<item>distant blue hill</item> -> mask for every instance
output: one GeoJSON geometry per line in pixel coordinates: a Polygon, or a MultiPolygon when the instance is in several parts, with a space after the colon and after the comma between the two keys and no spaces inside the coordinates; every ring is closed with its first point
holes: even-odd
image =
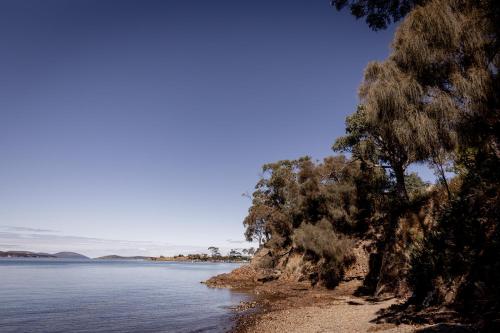
{"type": "Polygon", "coordinates": [[[55,258],[78,259],[90,259],[83,255],[77,253],[71,252],[60,252],[53,254],[25,251],[0,251],[0,257],[9,258],[55,258]]]}
{"type": "Polygon", "coordinates": [[[105,255],[107,256],[102,256],[94,259],[96,259],[115,260],[147,260],[151,259],[151,257],[141,256],[128,256],[110,255],[105,255]]]}
{"type": "Polygon", "coordinates": [[[90,258],[81,254],[73,252],[59,252],[52,255],[58,258],[77,259],[90,259],[90,258]]]}

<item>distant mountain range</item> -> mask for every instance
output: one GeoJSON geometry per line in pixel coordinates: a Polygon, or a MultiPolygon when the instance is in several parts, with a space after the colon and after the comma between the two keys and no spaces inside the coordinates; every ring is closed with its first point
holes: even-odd
{"type": "Polygon", "coordinates": [[[22,251],[0,251],[0,257],[21,258],[53,258],[76,259],[91,259],[83,255],[73,252],[60,252],[52,254],[38,252],[22,251]]]}
{"type": "MultiPolygon", "coordinates": [[[[72,252],[60,252],[52,254],[39,252],[21,251],[0,251],[0,258],[50,258],[73,259],[92,259],[88,257],[78,253],[72,252]]],[[[120,260],[150,260],[152,257],[140,256],[129,256],[109,255],[99,257],[94,259],[120,260]]]]}

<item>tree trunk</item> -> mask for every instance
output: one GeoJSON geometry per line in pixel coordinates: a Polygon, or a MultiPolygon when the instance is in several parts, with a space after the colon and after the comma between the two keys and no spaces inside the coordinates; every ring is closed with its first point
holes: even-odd
{"type": "Polygon", "coordinates": [[[444,169],[441,163],[440,163],[435,160],[434,161],[434,162],[438,171],[440,175],[442,184],[444,184],[446,191],[447,191],[448,199],[451,199],[451,193],[446,176],[444,169]]]}
{"type": "Polygon", "coordinates": [[[401,203],[405,203],[409,201],[408,193],[407,192],[405,183],[404,170],[402,166],[398,165],[399,166],[394,166],[394,171],[396,179],[396,193],[401,203]]]}
{"type": "Polygon", "coordinates": [[[396,166],[392,165],[396,181],[396,194],[399,202],[390,210],[388,225],[384,232],[385,234],[384,244],[378,279],[375,290],[375,296],[386,291],[393,291],[397,290],[400,277],[395,269],[397,263],[401,255],[401,253],[396,250],[397,238],[396,234],[400,220],[407,208],[407,204],[409,200],[405,184],[404,169],[400,164],[396,166]]]}

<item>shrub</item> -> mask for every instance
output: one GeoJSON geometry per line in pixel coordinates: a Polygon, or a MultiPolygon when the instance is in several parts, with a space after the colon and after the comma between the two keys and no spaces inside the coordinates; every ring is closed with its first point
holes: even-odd
{"type": "Polygon", "coordinates": [[[351,239],[338,235],[333,229],[331,223],[324,219],[315,225],[304,222],[295,232],[293,238],[296,247],[307,254],[312,254],[315,259],[322,261],[319,273],[321,280],[323,280],[326,286],[332,288],[336,286],[342,278],[345,270],[354,260],[352,249],[355,243],[351,239]]]}
{"type": "Polygon", "coordinates": [[[353,241],[348,238],[339,236],[333,229],[330,222],[324,219],[315,225],[307,223],[302,224],[294,233],[294,241],[297,248],[304,251],[308,251],[314,253],[319,258],[323,258],[341,263],[349,259],[352,255],[353,241]]]}

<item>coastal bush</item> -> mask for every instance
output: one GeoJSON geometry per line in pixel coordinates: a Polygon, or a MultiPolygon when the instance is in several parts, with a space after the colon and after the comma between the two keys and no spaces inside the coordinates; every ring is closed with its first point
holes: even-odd
{"type": "Polygon", "coordinates": [[[346,120],[346,134],[334,141],[333,150],[350,156],[333,156],[314,163],[309,157],[266,164],[252,196],[252,205],[244,222],[247,240],[258,240],[262,248],[269,249],[269,265],[281,265],[289,254],[304,253],[304,270],[311,281],[323,280],[327,286],[336,286],[351,259],[352,239],[367,241],[370,245],[369,272],[364,282],[368,293],[397,292],[398,286],[409,287],[413,293],[411,300],[421,306],[446,303],[468,315],[474,314],[493,321],[500,319],[500,289],[497,283],[500,278],[500,170],[500,77],[499,73],[500,61],[500,1],[490,0],[358,1],[332,1],[338,9],[348,5],[356,17],[365,17],[373,29],[383,28],[392,21],[403,19],[396,31],[390,56],[386,60],[368,63],[359,92],[360,105],[346,120]],[[406,172],[414,164],[427,165],[435,172],[437,183],[431,186],[416,175],[406,172]],[[449,182],[447,172],[452,172],[455,177],[449,182]]]}
{"type": "Polygon", "coordinates": [[[297,249],[306,253],[319,262],[319,279],[322,280],[327,287],[332,288],[336,286],[341,280],[344,274],[345,269],[353,262],[354,258],[353,253],[354,241],[344,236],[340,236],[334,231],[330,222],[324,219],[315,225],[307,223],[302,224],[295,232],[293,237],[294,243],[297,249]]]}
{"type": "Polygon", "coordinates": [[[371,279],[379,285],[382,274],[392,267],[405,272],[408,261],[398,261],[397,250],[402,254],[409,249],[410,265],[408,280],[414,296],[411,300],[422,306],[446,303],[468,316],[475,314],[483,321],[498,322],[500,307],[499,303],[500,255],[499,202],[500,182],[499,172],[500,154],[500,41],[500,2],[492,0],[477,1],[466,0],[382,1],[333,1],[338,10],[348,5],[356,18],[366,16],[368,24],[375,29],[385,28],[389,23],[407,15],[396,31],[391,54],[386,61],[368,64],[360,91],[361,106],[347,119],[346,136],[339,138],[334,147],[338,150],[351,152],[354,158],[362,159],[372,165],[386,164],[400,199],[385,207],[386,218],[377,246],[379,258],[371,271],[371,279]],[[448,194],[430,209],[425,208],[436,199],[428,195],[416,181],[412,183],[418,186],[412,191],[412,184],[402,174],[409,161],[429,164],[438,178],[437,190],[448,194]],[[423,236],[405,238],[404,224],[418,209],[426,215],[421,221],[434,221],[423,225],[419,229],[423,236]],[[450,170],[458,175],[454,183],[448,183],[445,172],[450,170]]]}
{"type": "Polygon", "coordinates": [[[243,223],[246,229],[245,234],[247,240],[256,240],[262,242],[261,247],[267,250],[265,258],[260,256],[255,261],[258,266],[264,268],[279,268],[286,264],[288,255],[299,252],[304,253],[304,276],[308,276],[313,285],[320,280],[332,287],[340,281],[345,269],[352,260],[352,250],[353,242],[350,238],[360,236],[372,227],[371,220],[380,218],[377,214],[385,201],[377,194],[389,187],[386,176],[382,170],[367,169],[363,162],[351,160],[341,155],[326,158],[321,162],[313,162],[309,157],[266,164],[263,168],[263,174],[256,186],[256,190],[252,195],[252,204],[243,223]]]}
{"type": "Polygon", "coordinates": [[[470,315],[492,316],[489,320],[495,320],[495,316],[500,310],[500,288],[498,284],[500,277],[500,230],[498,226],[500,214],[500,193],[499,189],[500,173],[497,167],[500,160],[481,161],[476,173],[469,174],[463,182],[462,190],[444,208],[439,214],[437,224],[418,247],[412,257],[412,267],[409,280],[414,292],[414,301],[420,304],[438,304],[444,301],[470,315]]]}
{"type": "Polygon", "coordinates": [[[352,257],[352,250],[354,243],[351,239],[339,236],[334,230],[330,222],[324,219],[315,225],[307,223],[302,224],[299,228],[295,230],[293,238],[295,244],[298,249],[306,252],[310,252],[314,254],[319,258],[325,258],[330,261],[341,264],[349,262],[352,257]]]}

